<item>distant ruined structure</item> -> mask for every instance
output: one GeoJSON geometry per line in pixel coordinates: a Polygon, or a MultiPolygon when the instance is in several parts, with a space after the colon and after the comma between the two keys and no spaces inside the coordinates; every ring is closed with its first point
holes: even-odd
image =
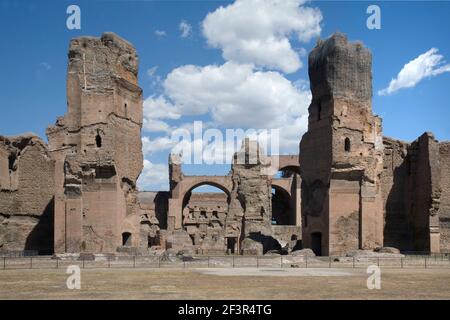
{"type": "Polygon", "coordinates": [[[141,133],[143,119],[142,91],[137,82],[138,58],[134,46],[112,33],[105,33],[99,38],[82,36],[70,42],[67,81],[67,113],[47,129],[48,145],[32,133],[12,138],[0,136],[0,252],[30,251],[41,254],[101,253],[142,254],[171,250],[202,254],[231,254],[260,255],[268,253],[284,253],[303,248],[311,248],[319,255],[335,255],[358,249],[377,249],[383,247],[394,247],[404,251],[450,252],[450,142],[437,142],[431,133],[425,133],[414,142],[406,143],[382,136],[381,119],[372,113],[372,94],[371,53],[361,43],[350,43],[343,34],[337,33],[325,41],[320,40],[309,56],[309,74],[313,98],[309,110],[309,127],[301,142],[299,155],[268,156],[256,142],[246,139],[233,158],[230,174],[223,176],[188,176],[183,173],[181,156],[173,154],[169,157],[170,191],[149,192],[137,190],[136,182],[143,168],[141,133]],[[224,193],[194,193],[194,189],[205,184],[219,188],[224,193]],[[281,178],[274,176],[273,172],[282,172],[281,178]]]}

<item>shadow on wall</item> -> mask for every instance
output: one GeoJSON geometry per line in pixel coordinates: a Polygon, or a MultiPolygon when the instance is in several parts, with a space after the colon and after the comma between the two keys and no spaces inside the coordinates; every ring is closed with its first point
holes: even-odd
{"type": "Polygon", "coordinates": [[[385,211],[384,242],[384,246],[391,247],[395,247],[403,251],[414,251],[413,240],[413,229],[411,223],[411,206],[410,201],[408,201],[409,190],[408,177],[410,173],[410,159],[405,159],[402,164],[394,169],[393,176],[393,184],[387,197],[385,211]]]}
{"type": "Polygon", "coordinates": [[[269,236],[262,234],[258,232],[253,232],[249,234],[249,238],[253,240],[262,244],[263,248],[263,254],[267,253],[268,251],[275,250],[279,251],[282,249],[281,246],[277,240],[271,236],[269,236]]]}
{"type": "Polygon", "coordinates": [[[50,255],[54,253],[54,199],[53,197],[47,205],[37,223],[29,234],[26,240],[24,250],[37,251],[39,252],[39,255],[50,255]]]}

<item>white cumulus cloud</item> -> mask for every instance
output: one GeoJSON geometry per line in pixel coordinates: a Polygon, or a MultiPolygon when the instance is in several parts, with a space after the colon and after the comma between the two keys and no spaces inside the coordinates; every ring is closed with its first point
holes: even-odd
{"type": "Polygon", "coordinates": [[[169,181],[168,166],[165,164],[155,164],[148,160],[144,158],[144,167],[138,181],[138,187],[142,190],[169,190],[169,181]]]}
{"type": "MultiPolygon", "coordinates": [[[[281,73],[293,73],[303,66],[300,59],[307,51],[297,43],[291,46],[291,42],[295,37],[298,42],[307,42],[320,35],[322,15],[318,9],[304,6],[305,0],[238,0],[231,4],[208,14],[202,23],[202,31],[210,46],[221,49],[225,63],[217,65],[186,65],[175,68],[162,80],[158,79],[158,93],[144,100],[144,130],[148,132],[162,132],[161,136],[152,138],[142,137],[144,155],[151,156],[159,152],[182,152],[186,162],[191,155],[186,150],[203,150],[203,161],[210,162],[215,161],[229,163],[232,154],[237,150],[219,139],[210,140],[192,139],[193,127],[192,118],[203,120],[203,130],[210,128],[218,128],[224,133],[224,129],[255,130],[252,138],[258,138],[260,142],[274,141],[270,135],[278,129],[279,153],[284,154],[298,154],[300,138],[307,129],[308,111],[311,95],[308,82],[303,80],[292,82],[281,73]],[[177,139],[182,136],[188,136],[188,139],[177,139]]],[[[143,173],[140,180],[141,185],[154,188],[167,182],[167,166],[145,160],[143,173]]],[[[179,28],[182,37],[188,37],[192,32],[192,26],[185,21],[181,21],[179,28]]],[[[156,77],[156,67],[148,70],[149,77],[156,77]]]]}
{"type": "Polygon", "coordinates": [[[436,76],[445,72],[450,72],[450,64],[446,64],[443,56],[438,53],[438,48],[432,48],[406,64],[405,64],[395,79],[392,79],[387,88],[378,91],[378,95],[389,95],[403,88],[412,88],[424,79],[436,76]]]}
{"type": "Polygon", "coordinates": [[[171,127],[162,119],[168,119],[175,120],[180,118],[181,114],[177,108],[168,101],[162,95],[157,97],[150,97],[145,100],[143,104],[143,129],[148,132],[169,131],[171,127]]]}
{"type": "Polygon", "coordinates": [[[312,38],[320,35],[321,30],[320,23],[322,19],[322,15],[319,9],[303,6],[306,1],[300,0],[237,0],[232,4],[222,7],[207,15],[202,24],[203,33],[211,47],[222,49],[224,58],[245,64],[249,63],[264,67],[278,69],[288,74],[297,71],[302,65],[297,52],[293,49],[289,40],[291,36],[296,36],[298,41],[307,42],[312,38]]]}
{"type": "Polygon", "coordinates": [[[170,137],[165,136],[159,137],[155,139],[151,139],[148,137],[144,136],[143,138],[142,136],[143,154],[146,155],[150,155],[157,152],[170,150],[175,144],[170,137]]]}
{"type": "MultiPolygon", "coordinates": [[[[238,64],[234,62],[227,62],[221,66],[211,65],[203,67],[191,65],[183,66],[173,70],[164,81],[164,95],[148,98],[144,103],[144,128],[148,131],[166,131],[166,137],[148,141],[143,140],[144,149],[153,152],[171,149],[174,145],[167,135],[176,135],[178,129],[184,128],[191,132],[192,128],[186,123],[172,128],[158,119],[170,118],[177,119],[182,116],[197,115],[207,115],[212,118],[212,122],[204,123],[203,129],[218,127],[224,129],[253,129],[259,132],[272,129],[280,129],[280,153],[298,153],[298,144],[302,135],[307,129],[308,107],[311,100],[311,95],[308,82],[303,80],[292,82],[287,79],[280,73],[272,71],[257,71],[250,65],[238,64]]],[[[225,150],[220,146],[211,146],[206,147],[212,150],[225,150]]]]}
{"type": "MultiPolygon", "coordinates": [[[[210,113],[213,120],[220,126],[227,128],[253,128],[258,129],[279,127],[287,124],[294,118],[307,114],[307,110],[310,100],[310,89],[300,90],[278,72],[272,72],[255,71],[251,65],[239,64],[232,62],[227,62],[221,66],[211,65],[203,67],[190,65],[181,67],[174,70],[169,74],[164,82],[165,93],[174,103],[181,114],[186,115],[196,115],[210,113]]],[[[164,99],[160,97],[156,99],[164,99]]]]}

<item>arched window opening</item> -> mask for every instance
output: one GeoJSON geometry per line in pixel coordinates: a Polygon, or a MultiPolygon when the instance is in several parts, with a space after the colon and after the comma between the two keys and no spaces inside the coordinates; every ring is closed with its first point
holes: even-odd
{"type": "Polygon", "coordinates": [[[17,157],[15,153],[11,153],[8,157],[8,166],[10,171],[14,171],[15,169],[15,164],[17,157]]]}
{"type": "Polygon", "coordinates": [[[132,244],[132,234],[128,232],[124,232],[123,234],[122,232],[122,246],[131,246],[132,244]]]}
{"type": "Polygon", "coordinates": [[[96,142],[96,144],[97,148],[101,148],[102,146],[102,138],[98,130],[97,129],[97,134],[95,138],[96,142]]]}
{"type": "Polygon", "coordinates": [[[346,152],[350,152],[351,150],[351,142],[349,138],[347,138],[349,137],[345,138],[345,145],[344,147],[346,152]]]}

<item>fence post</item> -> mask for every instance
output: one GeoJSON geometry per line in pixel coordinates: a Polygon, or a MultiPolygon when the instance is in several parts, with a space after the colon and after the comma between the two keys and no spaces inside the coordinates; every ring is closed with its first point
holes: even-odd
{"type": "Polygon", "coordinates": [[[401,268],[403,268],[403,257],[401,257],[401,268]]]}
{"type": "Polygon", "coordinates": [[[235,257],[233,254],[232,259],[232,265],[234,269],[235,266],[235,257]]]}
{"type": "Polygon", "coordinates": [[[353,268],[355,268],[355,257],[353,257],[353,268]]]}
{"type": "Polygon", "coordinates": [[[308,268],[308,254],[307,256],[306,254],[305,259],[306,268],[308,268]]]}
{"type": "Polygon", "coordinates": [[[30,269],[34,268],[33,267],[33,260],[32,259],[34,258],[30,257],[30,269]]]}
{"type": "Polygon", "coordinates": [[[6,257],[4,257],[3,260],[3,268],[5,271],[6,267],[6,257]]]}
{"type": "Polygon", "coordinates": [[[210,266],[210,256],[208,256],[208,269],[210,266]]]}
{"type": "Polygon", "coordinates": [[[58,269],[59,265],[59,260],[57,257],[56,262],[56,269],[58,269]]]}
{"type": "Polygon", "coordinates": [[[427,258],[426,256],[424,261],[425,265],[425,268],[427,268],[427,258]]]}

